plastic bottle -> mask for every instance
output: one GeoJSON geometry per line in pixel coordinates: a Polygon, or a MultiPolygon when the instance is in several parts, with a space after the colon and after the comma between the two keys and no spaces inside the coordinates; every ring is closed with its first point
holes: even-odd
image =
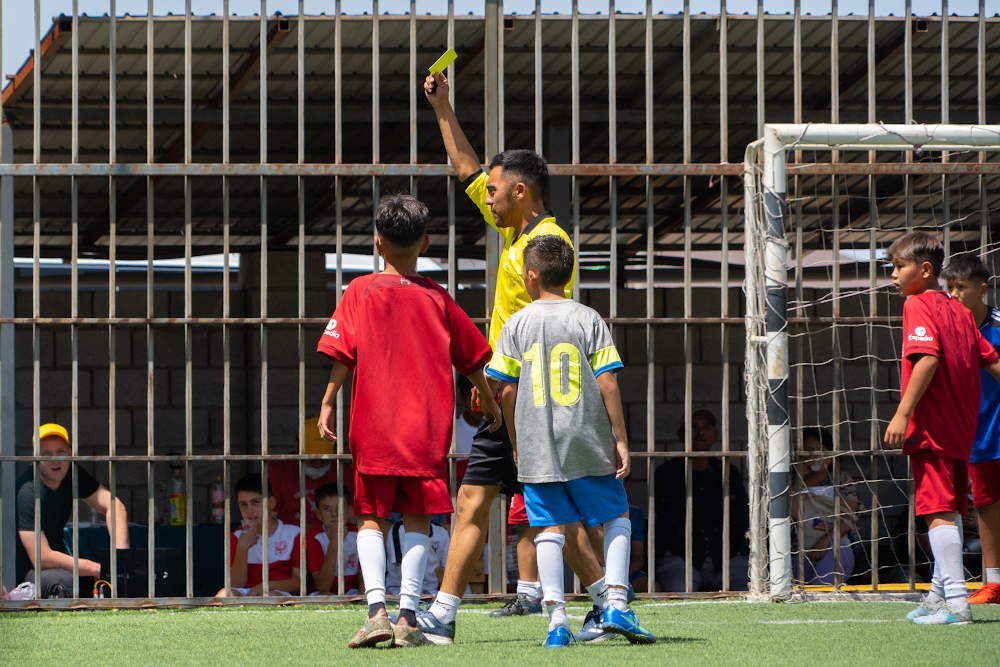
{"type": "Polygon", "coordinates": [[[217,476],[215,482],[211,487],[211,501],[212,523],[220,525],[224,524],[225,510],[225,492],[222,484],[221,477],[217,476]]]}
{"type": "Polygon", "coordinates": [[[170,520],[169,522],[171,526],[179,526],[186,525],[186,491],[185,482],[183,474],[183,467],[179,466],[171,466],[171,472],[169,501],[170,499],[170,520]]]}

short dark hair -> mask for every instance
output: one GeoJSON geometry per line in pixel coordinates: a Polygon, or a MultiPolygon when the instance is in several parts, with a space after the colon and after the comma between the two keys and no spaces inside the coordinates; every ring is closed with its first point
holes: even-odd
{"type": "Polygon", "coordinates": [[[316,506],[318,507],[321,501],[329,497],[336,496],[338,495],[338,485],[334,482],[327,482],[317,488],[314,493],[314,498],[316,506]]]}
{"type": "Polygon", "coordinates": [[[571,245],[564,239],[556,235],[549,234],[537,236],[528,241],[523,252],[523,260],[525,268],[536,271],[542,284],[547,287],[557,287],[566,285],[572,278],[574,267],[574,251],[571,245]]]}
{"type": "Polygon", "coordinates": [[[830,451],[833,451],[833,443],[832,436],[829,429],[816,427],[804,428],[802,432],[802,440],[803,444],[807,439],[813,438],[819,441],[823,449],[830,451]]]}
{"type": "MultiPolygon", "coordinates": [[[[237,496],[240,492],[255,493],[263,496],[262,478],[259,473],[252,473],[246,475],[239,479],[234,488],[234,492],[237,496]]],[[[271,485],[268,481],[267,488],[267,493],[269,497],[272,495],[271,485]]]]}
{"type": "Polygon", "coordinates": [[[966,253],[953,258],[949,264],[941,272],[941,276],[945,281],[966,280],[977,280],[983,283],[988,283],[991,277],[989,270],[976,253],[966,253]]]}
{"type": "Polygon", "coordinates": [[[428,207],[419,200],[407,194],[395,194],[382,197],[378,205],[375,216],[375,224],[377,232],[380,238],[399,248],[408,248],[418,243],[424,238],[429,217],[428,207]]]}
{"type": "Polygon", "coordinates": [[[925,232],[912,232],[896,240],[886,251],[886,258],[893,263],[912,261],[918,265],[927,262],[931,264],[933,274],[936,278],[940,274],[944,259],[944,251],[943,246],[937,238],[925,232]]]}
{"type": "Polygon", "coordinates": [[[522,149],[512,149],[496,154],[490,163],[489,168],[501,167],[503,173],[525,183],[532,194],[539,197],[543,196],[548,186],[548,169],[546,159],[532,150],[522,149]]]}

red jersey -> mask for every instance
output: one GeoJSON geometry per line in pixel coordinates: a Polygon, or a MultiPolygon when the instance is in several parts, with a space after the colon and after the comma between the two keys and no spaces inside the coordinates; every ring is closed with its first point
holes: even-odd
{"type": "Polygon", "coordinates": [[[904,395],[914,366],[912,355],[927,354],[938,358],[938,367],[926,391],[918,402],[908,425],[903,451],[908,455],[920,449],[930,450],[940,457],[965,461],[970,457],[978,422],[980,398],[980,370],[998,358],[996,350],[982,336],[975,325],[970,311],[943,291],[929,291],[907,298],[903,311],[903,331],[901,389],[904,395]]]}
{"type": "MultiPolygon", "coordinates": [[[[273,495],[276,500],[276,508],[277,518],[286,523],[298,526],[300,505],[298,461],[277,461],[268,464],[268,477],[273,495]]],[[[324,484],[337,482],[336,461],[330,461],[330,469],[322,476],[315,479],[305,475],[306,505],[306,521],[307,529],[317,523],[316,515],[315,490],[324,484]]],[[[353,494],[353,467],[350,461],[344,461],[343,475],[345,490],[345,496],[349,501],[353,494]]]]}
{"type": "Polygon", "coordinates": [[[318,343],[317,351],[354,369],[350,410],[349,442],[356,469],[364,474],[446,479],[446,458],[454,429],[455,390],[451,366],[464,376],[479,372],[491,359],[491,349],[481,332],[446,291],[429,279],[388,274],[372,274],[352,280],[318,343]]]}
{"type": "MultiPolygon", "coordinates": [[[[283,523],[279,519],[278,526],[273,535],[268,536],[269,559],[269,582],[287,579],[292,576],[292,568],[299,567],[300,532],[298,526],[283,523]]],[[[246,588],[251,588],[263,582],[263,538],[259,535],[257,542],[247,551],[247,577],[246,588]]],[[[231,534],[231,566],[235,561],[238,540],[244,531],[240,528],[231,534]]]]}

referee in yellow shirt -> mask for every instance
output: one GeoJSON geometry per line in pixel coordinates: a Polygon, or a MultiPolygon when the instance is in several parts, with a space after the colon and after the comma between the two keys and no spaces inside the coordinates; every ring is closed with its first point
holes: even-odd
{"type": "MultiPolygon", "coordinates": [[[[442,73],[426,77],[424,88],[427,98],[435,110],[446,149],[459,179],[463,181],[468,195],[481,211],[486,222],[500,233],[504,240],[497,280],[489,337],[490,344],[493,348],[506,320],[532,301],[522,280],[523,250],[529,239],[542,235],[557,235],[572,243],[568,236],[544,205],[543,196],[548,184],[547,163],[543,157],[531,150],[508,150],[494,156],[487,172],[483,170],[478,157],[461,128],[448,99],[449,85],[442,73]]],[[[491,505],[499,492],[513,495],[521,492],[511,446],[505,425],[491,434],[483,421],[473,441],[468,467],[459,491],[456,524],[440,590],[430,611],[418,613],[418,624],[427,640],[441,644],[451,643],[455,633],[454,618],[473,568],[483,550],[491,505]]],[[[565,558],[595,599],[595,612],[601,606],[606,588],[601,567],[581,523],[567,533],[565,558]]],[[[578,638],[590,640],[602,638],[598,613],[595,618],[578,638]]],[[[534,529],[519,534],[519,561],[528,544],[533,549],[534,529]]],[[[522,562],[519,569],[532,570],[537,586],[537,566],[531,553],[529,559],[533,568],[522,562]]],[[[566,297],[571,295],[575,274],[566,287],[566,297]]],[[[488,377],[494,390],[497,383],[488,377]]]]}

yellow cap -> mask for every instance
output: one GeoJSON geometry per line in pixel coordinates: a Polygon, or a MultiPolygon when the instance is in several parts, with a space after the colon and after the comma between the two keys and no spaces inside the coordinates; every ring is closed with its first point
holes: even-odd
{"type": "Polygon", "coordinates": [[[68,445],[69,439],[67,430],[63,427],[54,423],[49,423],[40,426],[39,431],[39,436],[40,440],[53,435],[61,437],[68,445]]]}
{"type": "Polygon", "coordinates": [[[334,453],[334,445],[326,441],[321,437],[318,425],[318,418],[310,418],[305,421],[305,439],[303,453],[308,454],[321,455],[334,453]]]}

